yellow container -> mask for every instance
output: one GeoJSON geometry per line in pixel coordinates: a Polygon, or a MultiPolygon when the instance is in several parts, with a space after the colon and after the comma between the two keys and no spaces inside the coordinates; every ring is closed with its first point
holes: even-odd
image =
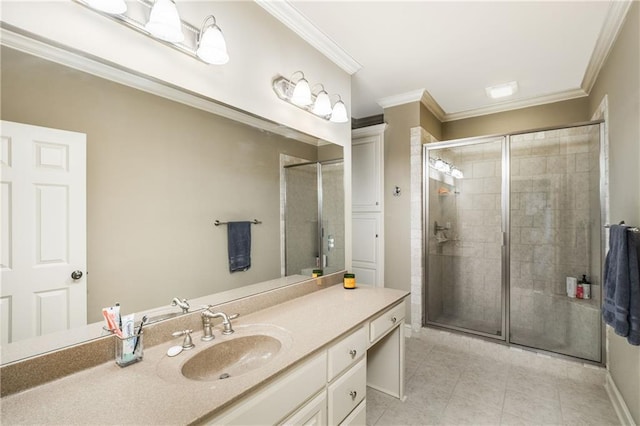
{"type": "Polygon", "coordinates": [[[356,283],[355,274],[351,273],[346,273],[344,274],[343,283],[343,287],[346,289],[355,289],[356,287],[356,283]]]}
{"type": "Polygon", "coordinates": [[[312,278],[314,278],[321,277],[323,274],[323,270],[321,269],[314,269],[312,272],[312,278]]]}

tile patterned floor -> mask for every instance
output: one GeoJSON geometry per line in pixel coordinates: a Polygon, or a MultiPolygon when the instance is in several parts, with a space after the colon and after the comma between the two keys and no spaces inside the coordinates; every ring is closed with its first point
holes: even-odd
{"type": "Polygon", "coordinates": [[[370,388],[367,393],[367,424],[377,426],[424,425],[619,425],[618,419],[604,387],[605,373],[604,369],[551,357],[455,334],[429,329],[424,329],[406,340],[406,401],[402,402],[370,388]]]}

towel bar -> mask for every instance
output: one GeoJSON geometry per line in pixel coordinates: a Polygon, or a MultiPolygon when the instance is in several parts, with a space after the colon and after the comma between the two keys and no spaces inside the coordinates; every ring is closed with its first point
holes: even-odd
{"type": "MultiPolygon", "coordinates": [[[[224,225],[228,224],[230,222],[220,222],[219,220],[215,220],[214,223],[215,226],[224,225]]],[[[260,224],[263,222],[256,219],[253,220],[250,222],[255,225],[260,224]]]]}
{"type": "MultiPolygon", "coordinates": [[[[640,228],[636,227],[628,227],[627,230],[633,232],[640,232],[640,228]]],[[[607,224],[603,226],[606,228],[610,228],[610,226],[611,225],[607,224]]],[[[624,221],[623,221],[619,224],[621,225],[625,225],[624,221]]]]}

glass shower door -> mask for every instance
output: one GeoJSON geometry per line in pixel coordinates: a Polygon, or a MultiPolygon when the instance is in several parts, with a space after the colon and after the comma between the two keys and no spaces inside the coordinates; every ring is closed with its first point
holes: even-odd
{"type": "Polygon", "coordinates": [[[601,275],[600,172],[599,167],[600,125],[593,125],[523,134],[510,137],[511,164],[510,169],[511,212],[510,259],[510,342],[595,361],[601,361],[600,279],[601,275]],[[567,294],[566,277],[572,277],[580,281],[584,274],[591,283],[590,299],[579,299],[567,294]]]}
{"type": "Polygon", "coordinates": [[[320,191],[321,197],[322,227],[321,231],[323,260],[323,268],[325,274],[339,271],[345,268],[345,249],[344,240],[345,236],[344,207],[344,179],[343,160],[326,163],[321,163],[321,177],[322,187],[320,191]]]}
{"type": "Polygon", "coordinates": [[[504,339],[503,290],[503,230],[506,224],[503,214],[505,203],[502,185],[504,137],[466,141],[431,149],[426,145],[425,174],[428,178],[425,198],[427,214],[425,228],[427,235],[427,284],[426,323],[504,339]]]}
{"type": "Polygon", "coordinates": [[[301,165],[296,165],[285,168],[286,186],[285,227],[285,257],[286,275],[300,274],[319,266],[319,259],[318,222],[319,218],[318,195],[318,163],[309,163],[301,165]],[[295,234],[295,238],[286,238],[295,234]]]}

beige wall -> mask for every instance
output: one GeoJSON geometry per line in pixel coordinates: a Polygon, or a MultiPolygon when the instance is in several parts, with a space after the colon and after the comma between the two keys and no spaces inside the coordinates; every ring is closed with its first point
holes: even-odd
{"type": "Polygon", "coordinates": [[[442,125],[443,140],[448,140],[485,135],[501,134],[550,126],[562,125],[587,121],[590,117],[588,112],[589,102],[587,97],[575,99],[525,108],[503,112],[453,121],[445,122],[442,125]]]}
{"type": "Polygon", "coordinates": [[[420,126],[423,128],[435,138],[440,141],[444,140],[442,132],[443,130],[443,125],[433,113],[422,103],[420,103],[420,126]]]}
{"type": "MultiPolygon", "coordinates": [[[[384,137],[384,204],[385,270],[384,283],[386,287],[395,288],[410,291],[411,284],[410,263],[410,129],[420,125],[420,112],[419,102],[384,109],[385,120],[388,125],[384,137]],[[399,186],[402,192],[400,197],[393,196],[392,191],[395,186],[399,186]]],[[[411,308],[407,303],[407,309],[411,308]]]]}
{"type": "Polygon", "coordinates": [[[100,320],[100,308],[119,301],[127,313],[169,304],[173,297],[191,298],[280,276],[279,153],[315,160],[318,153],[315,147],[261,131],[199,110],[8,49],[2,48],[1,119],[87,133],[88,272],[88,309],[90,322],[100,320]],[[248,271],[229,274],[227,261],[226,228],[213,226],[213,220],[249,220],[254,218],[262,220],[263,224],[252,227],[252,268],[248,271]]]}
{"type": "MultiPolygon", "coordinates": [[[[629,224],[640,225],[640,54],[640,3],[635,1],[629,11],[624,25],[598,77],[589,97],[591,113],[595,112],[605,95],[608,99],[609,111],[608,123],[609,137],[610,220],[615,223],[624,220],[629,224]]],[[[625,338],[619,337],[607,326],[607,332],[609,347],[609,369],[612,377],[623,397],[636,423],[640,425],[640,348],[628,344],[625,338]]]]}
{"type": "MultiPolygon", "coordinates": [[[[275,95],[271,85],[272,79],[279,74],[289,77],[297,70],[303,70],[310,83],[322,83],[329,93],[339,93],[349,111],[351,103],[351,76],[253,1],[180,1],[178,7],[182,19],[198,27],[206,15],[215,14],[217,23],[223,30],[230,57],[229,62],[222,66],[211,66],[168,47],[153,39],[103,17],[71,1],[36,1],[2,1],[2,21],[23,31],[119,65],[135,72],[155,78],[267,119],[343,146],[350,143],[350,123],[329,123],[281,100],[275,95]]],[[[11,42],[3,36],[3,43],[11,42]]]]}

